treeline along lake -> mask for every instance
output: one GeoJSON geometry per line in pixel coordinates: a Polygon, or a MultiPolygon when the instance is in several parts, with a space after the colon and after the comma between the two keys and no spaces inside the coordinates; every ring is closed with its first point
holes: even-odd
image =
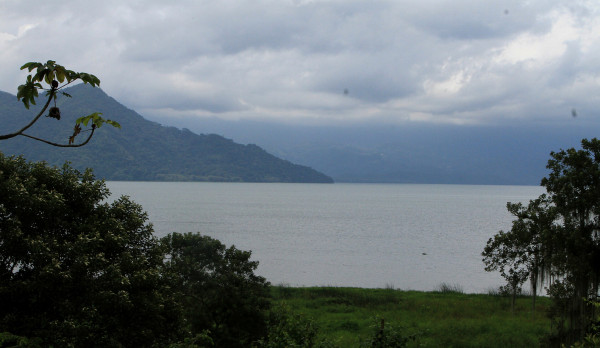
{"type": "Polygon", "coordinates": [[[260,262],[257,273],[264,276],[273,284],[288,284],[292,286],[344,286],[369,288],[392,287],[407,290],[433,290],[442,283],[459,285],[467,292],[484,292],[503,284],[498,272],[486,273],[480,255],[487,240],[500,230],[511,229],[512,216],[506,211],[506,202],[527,202],[544,192],[542,187],[532,186],[426,185],[400,184],[307,184],[171,182],[114,182],[106,182],[114,198],[126,194],[146,210],[158,237],[173,232],[200,232],[243,250],[252,250],[253,259],[260,262]]]}

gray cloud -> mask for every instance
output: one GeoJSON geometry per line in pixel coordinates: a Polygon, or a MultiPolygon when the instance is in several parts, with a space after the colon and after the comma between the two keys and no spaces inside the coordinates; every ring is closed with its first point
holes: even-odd
{"type": "Polygon", "coordinates": [[[24,61],[53,59],[72,69],[94,73],[102,79],[102,89],[129,107],[154,116],[265,118],[290,122],[310,120],[316,122],[365,120],[401,122],[499,123],[519,119],[543,120],[563,118],[564,112],[574,107],[583,108],[591,115],[600,107],[598,93],[600,42],[600,6],[592,2],[532,1],[394,1],[334,0],[297,1],[158,1],[44,2],[26,1],[0,1],[0,89],[14,93],[25,74],[17,70],[24,61]]]}

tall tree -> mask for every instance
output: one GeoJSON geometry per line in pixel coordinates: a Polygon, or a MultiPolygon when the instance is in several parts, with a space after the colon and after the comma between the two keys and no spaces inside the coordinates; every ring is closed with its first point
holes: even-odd
{"type": "Polygon", "coordinates": [[[594,311],[588,300],[597,300],[600,277],[600,140],[595,138],[591,140],[582,139],[582,149],[577,150],[573,148],[552,153],[547,168],[551,170],[550,174],[542,180],[542,184],[546,189],[560,218],[560,227],[556,229],[556,235],[552,261],[557,276],[561,277],[572,287],[571,301],[568,315],[576,335],[582,338],[585,329],[594,318],[594,311]]]}
{"type": "Polygon", "coordinates": [[[506,289],[512,294],[512,303],[513,309],[516,296],[520,290],[522,283],[529,279],[533,298],[532,307],[534,311],[538,288],[551,274],[551,268],[549,262],[551,256],[549,252],[552,243],[553,231],[555,224],[556,214],[547,195],[543,194],[539,198],[530,201],[526,207],[521,203],[507,203],[507,210],[516,218],[513,222],[511,230],[507,232],[501,231],[489,240],[482,254],[486,271],[498,270],[507,282],[506,289]]]}
{"type": "Polygon", "coordinates": [[[582,139],[582,148],[578,150],[573,148],[551,153],[547,167],[551,173],[540,182],[546,189],[547,193],[532,201],[525,208],[520,204],[508,204],[507,208],[517,218],[513,223],[511,231],[506,233],[502,231],[488,241],[483,253],[486,270],[499,270],[504,273],[505,268],[516,270],[515,266],[524,265],[531,280],[533,292],[537,291],[537,285],[548,282],[550,295],[555,303],[555,314],[559,317],[559,340],[573,341],[582,338],[586,330],[595,318],[594,307],[588,303],[597,300],[600,277],[600,139],[582,139]],[[564,323],[569,323],[569,328],[562,327],[564,323]]]}
{"type": "Polygon", "coordinates": [[[60,147],[79,147],[87,144],[93,136],[95,129],[106,123],[118,128],[120,128],[119,123],[102,118],[100,113],[96,112],[89,115],[80,117],[76,120],[72,135],[69,138],[67,144],[61,144],[34,136],[24,132],[37,123],[47,110],[49,111],[47,117],[60,120],[61,116],[60,109],[55,105],[59,94],[65,97],[70,97],[70,95],[60,91],[65,87],[74,82],[81,81],[94,87],[99,86],[100,80],[94,75],[82,72],[76,72],[66,69],[63,65],[57,65],[55,61],[49,60],[44,64],[37,62],[28,62],[21,67],[21,70],[27,69],[29,73],[24,84],[18,87],[17,99],[23,102],[25,108],[29,109],[31,105],[36,105],[36,99],[39,95],[39,90],[45,90],[47,99],[40,111],[25,125],[19,129],[10,133],[0,134],[0,140],[4,140],[20,136],[43,142],[50,145],[60,147]],[[88,137],[83,142],[76,144],[74,138],[82,132],[89,132],[88,137]],[[90,128],[86,130],[82,130],[81,125],[88,126],[90,123],[90,128]],[[54,106],[50,107],[52,101],[54,101],[54,106]],[[31,73],[35,70],[35,74],[31,73]]]}

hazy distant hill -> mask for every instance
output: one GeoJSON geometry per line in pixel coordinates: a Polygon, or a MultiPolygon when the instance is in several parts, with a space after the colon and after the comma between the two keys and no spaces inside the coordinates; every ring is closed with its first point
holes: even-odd
{"type": "Polygon", "coordinates": [[[206,118],[194,120],[155,118],[158,122],[168,122],[172,125],[219,134],[241,143],[255,143],[276,156],[298,163],[302,163],[331,176],[337,182],[376,182],[462,184],[514,184],[539,185],[540,181],[548,172],[545,167],[551,151],[557,151],[562,148],[578,147],[582,138],[600,137],[600,129],[595,115],[582,113],[575,119],[567,109],[564,120],[552,123],[541,120],[535,123],[518,120],[501,126],[485,125],[444,125],[409,123],[399,124],[356,123],[344,122],[326,125],[291,125],[253,121],[229,121],[206,118]]]}
{"type": "MultiPolygon", "coordinates": [[[[44,118],[30,130],[30,134],[65,143],[72,131],[75,118],[97,111],[102,112],[104,117],[118,122],[123,126],[120,130],[106,125],[98,130],[89,144],[80,148],[57,148],[21,137],[0,142],[0,151],[6,154],[23,154],[29,160],[43,160],[55,165],[60,165],[69,160],[74,167],[81,169],[92,167],[97,176],[112,180],[224,181],[255,182],[310,182],[327,183],[332,182],[331,178],[308,167],[294,164],[271,155],[256,145],[242,145],[218,135],[198,135],[186,129],[181,130],[174,127],[166,127],[147,120],[132,110],[125,107],[99,89],[83,85],[77,85],[66,90],[73,98],[60,97],[57,105],[61,109],[62,117],[60,121],[44,118]]],[[[14,95],[0,91],[0,134],[12,132],[30,120],[36,110],[26,110],[14,95]]]]}

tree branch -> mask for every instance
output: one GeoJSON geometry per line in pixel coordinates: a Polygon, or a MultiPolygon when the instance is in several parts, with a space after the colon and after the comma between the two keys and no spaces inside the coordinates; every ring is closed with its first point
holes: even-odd
{"type": "MultiPolygon", "coordinates": [[[[22,133],[29,128],[38,121],[39,118],[41,117],[48,107],[51,101],[55,94],[56,89],[52,88],[50,91],[47,102],[46,103],[42,109],[34,119],[28,124],[18,131],[13,133],[2,135],[0,135],[0,140],[10,139],[19,135],[23,135],[28,137],[33,138],[22,133]]],[[[34,138],[34,139],[39,140],[41,139],[34,138]]]]}
{"type": "Polygon", "coordinates": [[[57,147],[80,147],[86,145],[91,139],[94,133],[96,127],[92,127],[91,131],[87,139],[83,142],[79,144],[60,144],[52,142],[39,138],[29,135],[23,133],[17,134],[19,135],[27,137],[31,139],[32,139],[57,147]]]}

